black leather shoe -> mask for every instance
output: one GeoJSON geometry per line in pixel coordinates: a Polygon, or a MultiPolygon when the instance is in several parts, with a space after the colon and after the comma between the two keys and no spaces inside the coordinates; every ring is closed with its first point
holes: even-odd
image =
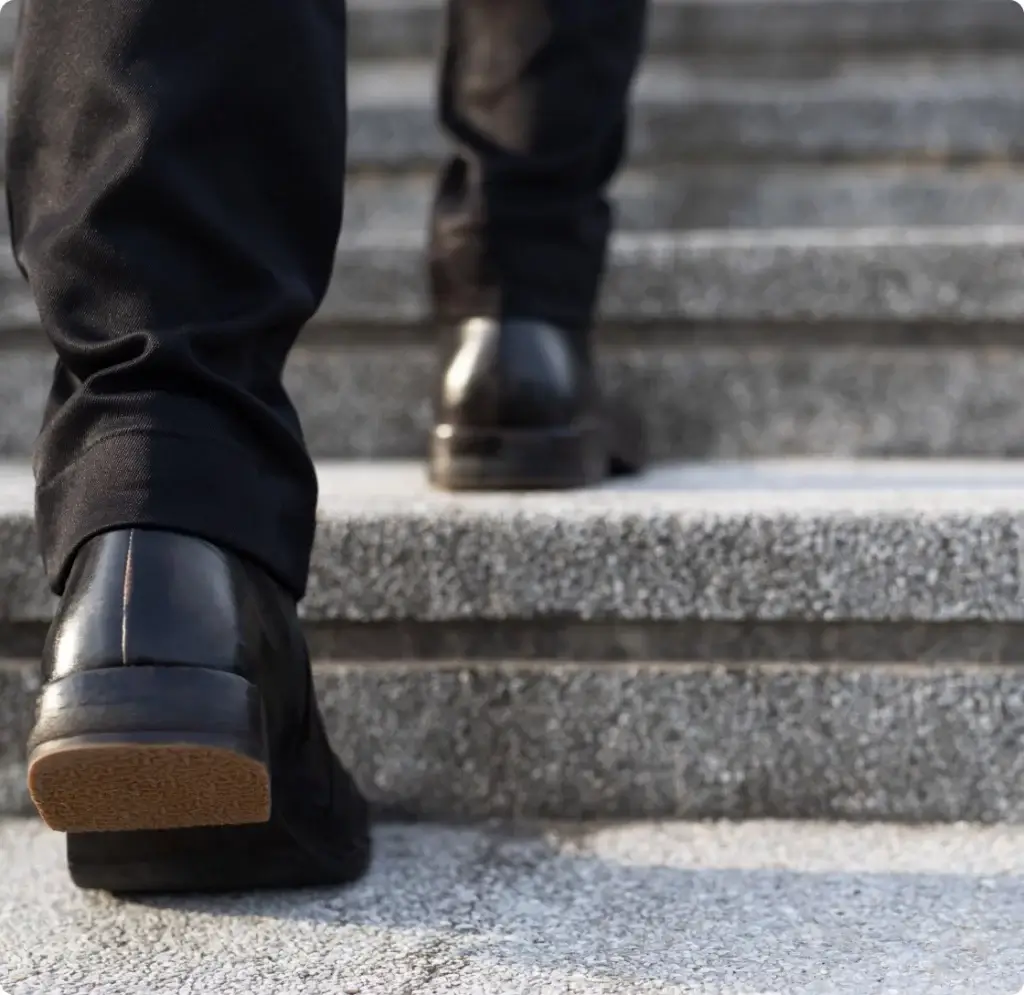
{"type": "Polygon", "coordinates": [[[201,540],[163,531],[124,529],[89,540],[77,556],[43,653],[44,684],[29,745],[29,790],[41,816],[51,828],[68,833],[69,868],[76,885],[116,892],[213,891],[346,883],[361,876],[370,856],[367,805],[331,751],[313,691],[311,671],[293,600],[259,567],[201,540]]]}
{"type": "Polygon", "coordinates": [[[643,461],[643,435],[638,418],[625,410],[612,411],[599,390],[590,357],[562,330],[542,321],[474,318],[461,325],[455,347],[446,363],[437,399],[428,470],[431,483],[443,489],[555,489],[583,487],[615,473],[638,473],[643,461]]]}

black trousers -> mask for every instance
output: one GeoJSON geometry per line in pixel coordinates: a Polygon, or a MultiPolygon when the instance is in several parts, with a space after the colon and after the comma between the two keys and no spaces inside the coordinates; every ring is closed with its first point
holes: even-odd
{"type": "MultiPolygon", "coordinates": [[[[25,0],[11,89],[8,137],[8,197],[14,248],[58,358],[35,461],[37,519],[48,577],[58,593],[77,549],[88,537],[116,527],[150,526],[196,534],[258,560],[298,597],[305,588],[317,495],[315,473],[281,375],[290,347],[325,295],[342,216],[346,118],[344,0],[25,0]]],[[[438,315],[446,319],[482,314],[553,319],[585,335],[595,302],[611,220],[604,191],[623,154],[628,92],[642,46],[645,0],[451,0],[441,88],[441,117],[458,150],[439,179],[429,261],[438,315]]]]}

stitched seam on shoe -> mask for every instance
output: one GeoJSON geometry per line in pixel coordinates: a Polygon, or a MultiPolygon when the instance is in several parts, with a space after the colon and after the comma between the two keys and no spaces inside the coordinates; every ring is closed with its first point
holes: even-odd
{"type": "Polygon", "coordinates": [[[128,603],[130,594],[132,578],[132,554],[135,529],[129,531],[124,574],[122,600],[122,617],[121,636],[122,664],[127,666],[128,628],[128,603]]]}

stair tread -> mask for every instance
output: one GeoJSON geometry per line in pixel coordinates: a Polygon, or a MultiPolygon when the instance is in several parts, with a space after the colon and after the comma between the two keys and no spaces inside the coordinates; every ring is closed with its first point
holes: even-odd
{"type": "Polygon", "coordinates": [[[1019,877],[1024,873],[1024,830],[1018,827],[835,826],[764,822],[744,824],[630,824],[618,827],[562,826],[457,828],[388,826],[378,830],[378,863],[364,882],[345,890],[224,898],[170,898],[127,904],[76,893],[65,880],[63,839],[30,822],[0,822],[3,887],[0,891],[0,986],[14,995],[51,991],[67,995],[111,995],[188,989],[250,995],[297,993],[346,995],[525,995],[581,992],[596,995],[677,995],[697,991],[773,992],[779,995],[809,995],[823,991],[898,991],[903,995],[932,995],[941,991],[1014,993],[1020,985],[1019,926],[1024,909],[1019,877]],[[54,943],[57,925],[75,941],[54,943]]]}
{"type": "MultiPolygon", "coordinates": [[[[600,310],[604,322],[673,324],[690,321],[717,322],[851,321],[868,323],[942,321],[1018,322],[1024,314],[1024,293],[1019,264],[1024,241],[1024,226],[963,226],[953,227],[838,229],[705,230],[696,232],[621,232],[613,241],[600,310]]],[[[358,323],[413,325],[430,322],[431,314],[423,253],[424,235],[420,231],[373,230],[352,233],[341,240],[335,261],[334,278],[314,323],[319,326],[358,323]]],[[[37,311],[9,250],[0,247],[0,330],[16,330],[37,327],[37,311]]]]}
{"type": "MultiPolygon", "coordinates": [[[[446,495],[427,490],[421,465],[321,463],[321,521],[303,613],[311,621],[605,620],[640,623],[694,620],[742,621],[1024,622],[1024,471],[1021,464],[935,461],[900,464],[857,462],[830,467],[826,462],[656,468],[644,479],[579,493],[446,495]]],[[[27,465],[9,461],[0,475],[1,522],[10,552],[0,563],[1,612],[11,620],[46,619],[53,608],[38,566],[31,518],[31,487],[27,465]]]]}
{"type": "MultiPolygon", "coordinates": [[[[697,166],[682,165],[623,170],[612,186],[617,224],[622,231],[729,229],[771,229],[884,227],[1024,224],[1024,171],[1018,168],[949,170],[938,167],[789,167],[697,166]]],[[[344,240],[352,240],[365,230],[424,231],[435,192],[436,176],[432,170],[395,174],[353,173],[346,188],[344,240]]]]}
{"type": "MultiPolygon", "coordinates": [[[[904,512],[917,515],[1024,513],[1024,461],[993,459],[861,459],[799,458],[785,459],[663,463],[634,478],[615,479],[590,489],[558,492],[447,493],[429,487],[421,461],[383,460],[317,460],[320,491],[319,516],[322,520],[379,515],[443,516],[452,513],[464,520],[503,514],[584,519],[596,515],[705,515],[715,516],[784,513],[789,515],[862,514],[904,512]]],[[[32,471],[28,460],[0,459],[0,515],[21,515],[32,511],[32,471]]]]}
{"type": "Polygon", "coordinates": [[[856,461],[815,459],[664,464],[641,476],[612,481],[587,491],[550,494],[446,494],[429,488],[420,462],[324,461],[318,465],[321,493],[320,513],[324,517],[389,510],[442,514],[456,509],[461,517],[500,514],[560,514],[570,518],[604,513],[641,514],[753,514],[783,511],[790,514],[854,511],[868,513],[905,509],[921,514],[989,509],[1024,510],[1024,463],[998,460],[856,461]]]}
{"type": "MultiPolygon", "coordinates": [[[[761,162],[976,162],[1003,163],[1020,158],[1024,143],[1024,54],[981,53],[973,55],[780,58],[752,59],[653,56],[647,59],[635,84],[630,142],[631,163],[636,166],[682,163],[761,162]]],[[[435,63],[429,59],[354,60],[349,73],[350,116],[347,148],[349,171],[405,169],[436,165],[451,149],[437,125],[435,63]]],[[[8,84],[0,80],[0,99],[8,84]]]]}
{"type": "MultiPolygon", "coordinates": [[[[832,0],[653,0],[647,44],[659,53],[722,51],[750,53],[770,51],[787,54],[795,52],[912,50],[924,48],[1006,50],[1024,41],[1024,23],[1007,0],[832,0]]],[[[408,55],[424,56],[436,52],[442,33],[442,0],[354,0],[349,4],[348,35],[350,52],[356,57],[408,55]]],[[[0,11],[0,59],[11,60],[19,2],[9,2],[0,11]]]]}
{"type": "MultiPolygon", "coordinates": [[[[781,61],[735,60],[713,56],[647,57],[634,83],[634,100],[679,103],[710,97],[749,104],[791,98],[800,104],[849,96],[875,97],[887,102],[991,95],[1021,100],[1018,88],[1024,77],[1024,54],[955,54],[867,56],[851,55],[823,61],[810,58],[781,61]]],[[[351,61],[349,68],[349,98],[353,108],[403,106],[434,110],[436,99],[436,62],[425,59],[374,59],[351,61]]]]}

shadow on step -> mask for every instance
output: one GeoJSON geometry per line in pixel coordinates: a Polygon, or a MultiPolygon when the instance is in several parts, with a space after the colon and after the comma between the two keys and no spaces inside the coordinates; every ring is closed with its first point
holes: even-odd
{"type": "Polygon", "coordinates": [[[757,992],[809,993],[855,990],[864,995],[1018,991],[1021,978],[1019,928],[1024,890],[1024,830],[959,828],[927,829],[752,823],[639,825],[565,830],[550,826],[513,834],[500,830],[388,827],[379,832],[378,861],[368,880],[350,890],[211,900],[149,900],[144,908],[191,913],[190,926],[202,932],[204,920],[233,917],[237,944],[245,946],[245,930],[264,932],[287,959],[296,948],[338,968],[338,983],[363,982],[369,992],[390,972],[398,991],[439,991],[442,978],[451,991],[711,992],[723,995],[757,992]]]}

